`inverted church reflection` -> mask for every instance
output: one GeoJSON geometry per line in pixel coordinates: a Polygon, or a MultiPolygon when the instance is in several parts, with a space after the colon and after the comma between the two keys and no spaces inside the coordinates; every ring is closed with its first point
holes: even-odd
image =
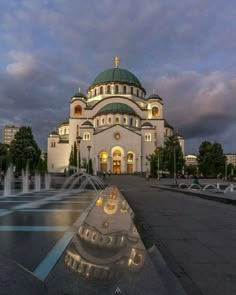
{"type": "Polygon", "coordinates": [[[126,271],[131,272],[136,272],[141,270],[144,265],[145,259],[145,248],[141,240],[133,221],[133,212],[119,191],[116,187],[108,187],[102,191],[97,199],[96,203],[86,218],[84,222],[79,228],[77,233],[66,251],[65,260],[65,265],[84,278],[92,280],[109,280],[116,279],[122,276],[126,271]]]}

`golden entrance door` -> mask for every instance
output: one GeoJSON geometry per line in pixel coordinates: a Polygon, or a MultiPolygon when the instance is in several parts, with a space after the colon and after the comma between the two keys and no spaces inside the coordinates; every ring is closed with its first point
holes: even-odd
{"type": "Polygon", "coordinates": [[[113,160],[113,173],[116,174],[120,174],[121,172],[121,161],[119,160],[113,160]]]}

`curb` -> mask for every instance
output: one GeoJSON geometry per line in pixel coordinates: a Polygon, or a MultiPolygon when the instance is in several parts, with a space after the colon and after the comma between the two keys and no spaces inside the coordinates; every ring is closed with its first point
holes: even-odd
{"type": "Polygon", "coordinates": [[[151,187],[157,188],[174,192],[181,193],[201,198],[226,204],[235,205],[236,205],[236,199],[233,199],[221,196],[217,196],[212,194],[208,194],[202,193],[195,191],[188,191],[180,189],[175,188],[171,188],[167,186],[155,185],[151,185],[151,187]]]}
{"type": "Polygon", "coordinates": [[[147,250],[151,259],[152,263],[154,264],[155,268],[160,276],[165,287],[168,292],[168,294],[179,295],[187,295],[187,294],[178,280],[173,273],[169,268],[166,263],[162,255],[158,249],[154,244],[153,246],[148,249],[147,250]]]}

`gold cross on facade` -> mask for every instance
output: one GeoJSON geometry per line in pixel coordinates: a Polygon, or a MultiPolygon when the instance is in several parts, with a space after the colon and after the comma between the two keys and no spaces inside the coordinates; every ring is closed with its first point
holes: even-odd
{"type": "Polygon", "coordinates": [[[115,66],[115,68],[119,68],[118,67],[120,60],[117,56],[114,58],[115,66]]]}

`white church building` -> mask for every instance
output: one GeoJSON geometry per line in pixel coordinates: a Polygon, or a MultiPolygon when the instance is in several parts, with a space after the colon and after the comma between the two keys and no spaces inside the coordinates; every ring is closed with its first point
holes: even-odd
{"type": "MultiPolygon", "coordinates": [[[[72,147],[76,142],[78,151],[81,159],[91,159],[94,172],[101,171],[110,171],[116,174],[124,173],[145,172],[147,163],[146,156],[150,155],[158,147],[163,145],[165,138],[173,135],[173,129],[164,118],[163,101],[161,97],[156,93],[146,96],[146,91],[137,77],[128,70],[119,68],[119,60],[116,56],[115,60],[115,67],[104,71],[97,75],[91,86],[87,89],[87,96],[80,92],[72,96],[70,102],[70,112],[68,121],[62,123],[57,127],[57,131],[53,131],[48,138],[48,172],[62,172],[69,169],[69,159],[72,147]]],[[[184,141],[182,137],[178,139],[183,149],[184,147],[184,141]]]]}

